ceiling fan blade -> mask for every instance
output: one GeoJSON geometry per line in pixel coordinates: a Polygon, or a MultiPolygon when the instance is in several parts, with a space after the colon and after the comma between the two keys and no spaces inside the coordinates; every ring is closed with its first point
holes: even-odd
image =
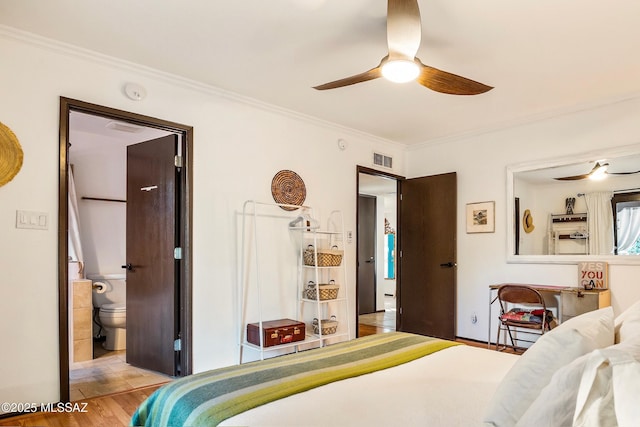
{"type": "Polygon", "coordinates": [[[590,176],[590,172],[589,174],[585,174],[573,176],[564,177],[556,178],[553,179],[557,180],[562,180],[569,181],[576,180],[580,180],[588,178],[590,176]]]}
{"type": "Polygon", "coordinates": [[[388,0],[387,19],[387,37],[389,56],[389,60],[413,60],[418,50],[421,40],[421,19],[417,0],[388,0]]]}
{"type": "Polygon", "coordinates": [[[558,178],[553,178],[556,180],[563,180],[568,181],[585,179],[590,177],[593,174],[599,169],[604,166],[608,166],[608,163],[602,164],[602,165],[598,162],[596,162],[594,166],[590,172],[586,174],[584,174],[573,176],[562,177],[558,178]]]}
{"type": "Polygon", "coordinates": [[[314,87],[314,89],[319,90],[324,90],[337,88],[355,84],[375,79],[381,77],[380,65],[363,73],[352,76],[331,82],[327,83],[314,87]]]}
{"type": "Polygon", "coordinates": [[[422,64],[416,57],[416,61],[422,66],[421,72],[417,79],[420,84],[432,90],[446,94],[461,95],[476,95],[486,92],[494,88],[478,82],[422,64]]]}
{"type": "Polygon", "coordinates": [[[628,175],[640,173],[640,169],[639,171],[625,172],[605,172],[609,175],[628,175]]]}

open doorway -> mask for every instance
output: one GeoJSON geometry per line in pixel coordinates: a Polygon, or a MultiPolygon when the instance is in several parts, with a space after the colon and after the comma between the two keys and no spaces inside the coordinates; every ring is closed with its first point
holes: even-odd
{"type": "MultiPolygon", "coordinates": [[[[78,400],[168,381],[171,377],[191,374],[191,256],[190,252],[191,220],[191,166],[192,128],[177,124],[61,97],[60,149],[59,275],[60,310],[60,367],[61,401],[78,400]],[[163,191],[162,199],[170,198],[159,213],[161,217],[171,217],[170,221],[160,225],[169,237],[162,247],[171,254],[163,257],[168,265],[156,270],[169,271],[164,277],[143,280],[162,287],[171,298],[158,302],[159,288],[153,289],[153,304],[140,304],[141,296],[130,293],[137,278],[135,265],[145,265],[140,256],[156,260],[160,258],[152,250],[130,251],[130,241],[142,241],[145,236],[135,236],[137,226],[132,222],[131,199],[163,191]],[[141,187],[133,195],[129,183],[131,179],[131,148],[150,144],[150,151],[155,158],[159,152],[167,152],[161,162],[170,180],[160,182],[158,176],[149,175],[151,182],[141,187]],[[160,370],[130,355],[137,348],[152,348],[154,362],[163,352],[169,368],[160,370]],[[153,318],[153,310],[161,310],[171,327],[153,321],[158,330],[169,330],[168,336],[157,336],[136,318],[153,318]],[[140,329],[147,341],[137,344],[140,329]]],[[[152,159],[143,161],[149,166],[152,174],[152,159]]],[[[161,221],[149,220],[145,222],[157,224],[161,221]]],[[[136,171],[143,170],[137,162],[136,171]]],[[[139,201],[135,208],[141,211],[139,201]]]]}
{"type": "Polygon", "coordinates": [[[366,168],[358,167],[358,209],[357,254],[357,292],[358,336],[395,331],[397,315],[396,257],[398,209],[397,205],[398,183],[399,177],[366,168]]]}
{"type": "MultiPolygon", "coordinates": [[[[455,172],[407,179],[403,177],[364,167],[357,166],[358,192],[376,194],[376,189],[366,186],[367,179],[382,184],[396,184],[396,226],[389,221],[388,227],[396,230],[393,254],[395,274],[395,325],[392,321],[387,329],[385,324],[375,324],[371,331],[364,331],[364,316],[369,315],[358,307],[358,333],[380,333],[395,330],[455,340],[456,323],[456,230],[457,176],[455,172]]],[[[360,213],[360,201],[371,198],[358,199],[358,233],[356,299],[360,306],[360,294],[364,292],[363,305],[367,308],[367,286],[374,286],[373,315],[385,315],[378,296],[385,293],[383,264],[380,259],[384,259],[384,243],[378,243],[380,236],[390,234],[384,226],[376,226],[375,235],[376,249],[367,252],[365,242],[361,244],[360,237],[368,234],[360,226],[367,221],[360,213]],[[371,281],[361,274],[360,269],[371,269],[375,278],[371,281]]],[[[376,224],[384,223],[385,214],[378,206],[376,224]]]]}

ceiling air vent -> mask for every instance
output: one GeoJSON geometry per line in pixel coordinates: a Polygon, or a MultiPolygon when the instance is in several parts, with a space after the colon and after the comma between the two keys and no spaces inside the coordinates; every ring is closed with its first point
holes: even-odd
{"type": "Polygon", "coordinates": [[[392,169],[392,162],[393,160],[391,156],[383,155],[385,154],[375,153],[374,151],[373,156],[373,164],[379,166],[381,166],[387,168],[392,169]]]}

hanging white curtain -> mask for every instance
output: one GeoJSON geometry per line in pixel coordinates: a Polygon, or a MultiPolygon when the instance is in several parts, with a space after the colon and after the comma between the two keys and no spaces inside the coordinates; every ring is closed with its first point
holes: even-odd
{"type": "Polygon", "coordinates": [[[78,262],[79,266],[78,270],[81,277],[84,277],[83,272],[84,268],[82,247],[80,237],[80,229],[78,209],[75,184],[71,167],[68,170],[68,253],[70,262],[78,262]]]}
{"type": "Polygon", "coordinates": [[[616,214],[617,222],[617,226],[618,254],[623,255],[628,255],[630,248],[635,247],[636,242],[640,237],[640,207],[629,207],[621,210],[616,214]]]}
{"type": "Polygon", "coordinates": [[[613,214],[611,204],[611,199],[614,193],[610,191],[603,191],[601,192],[591,192],[584,195],[586,203],[588,216],[589,250],[588,254],[597,255],[608,255],[613,253],[613,214]]]}

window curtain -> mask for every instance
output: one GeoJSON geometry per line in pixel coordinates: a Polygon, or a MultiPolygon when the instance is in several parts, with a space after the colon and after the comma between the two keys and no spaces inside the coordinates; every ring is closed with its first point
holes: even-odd
{"type": "Polygon", "coordinates": [[[78,271],[81,278],[84,277],[84,262],[81,242],[80,237],[80,228],[76,190],[72,170],[70,167],[68,170],[68,250],[69,262],[78,262],[78,271]]]}
{"type": "Polygon", "coordinates": [[[588,254],[597,255],[608,255],[613,253],[613,214],[611,204],[611,200],[613,196],[613,192],[609,191],[604,191],[600,192],[591,192],[584,195],[586,203],[588,216],[589,250],[588,254]]]}
{"type": "Polygon", "coordinates": [[[625,208],[619,211],[616,216],[617,220],[618,255],[628,255],[631,248],[635,247],[636,242],[640,236],[640,207],[631,207],[629,208],[625,208]]]}

